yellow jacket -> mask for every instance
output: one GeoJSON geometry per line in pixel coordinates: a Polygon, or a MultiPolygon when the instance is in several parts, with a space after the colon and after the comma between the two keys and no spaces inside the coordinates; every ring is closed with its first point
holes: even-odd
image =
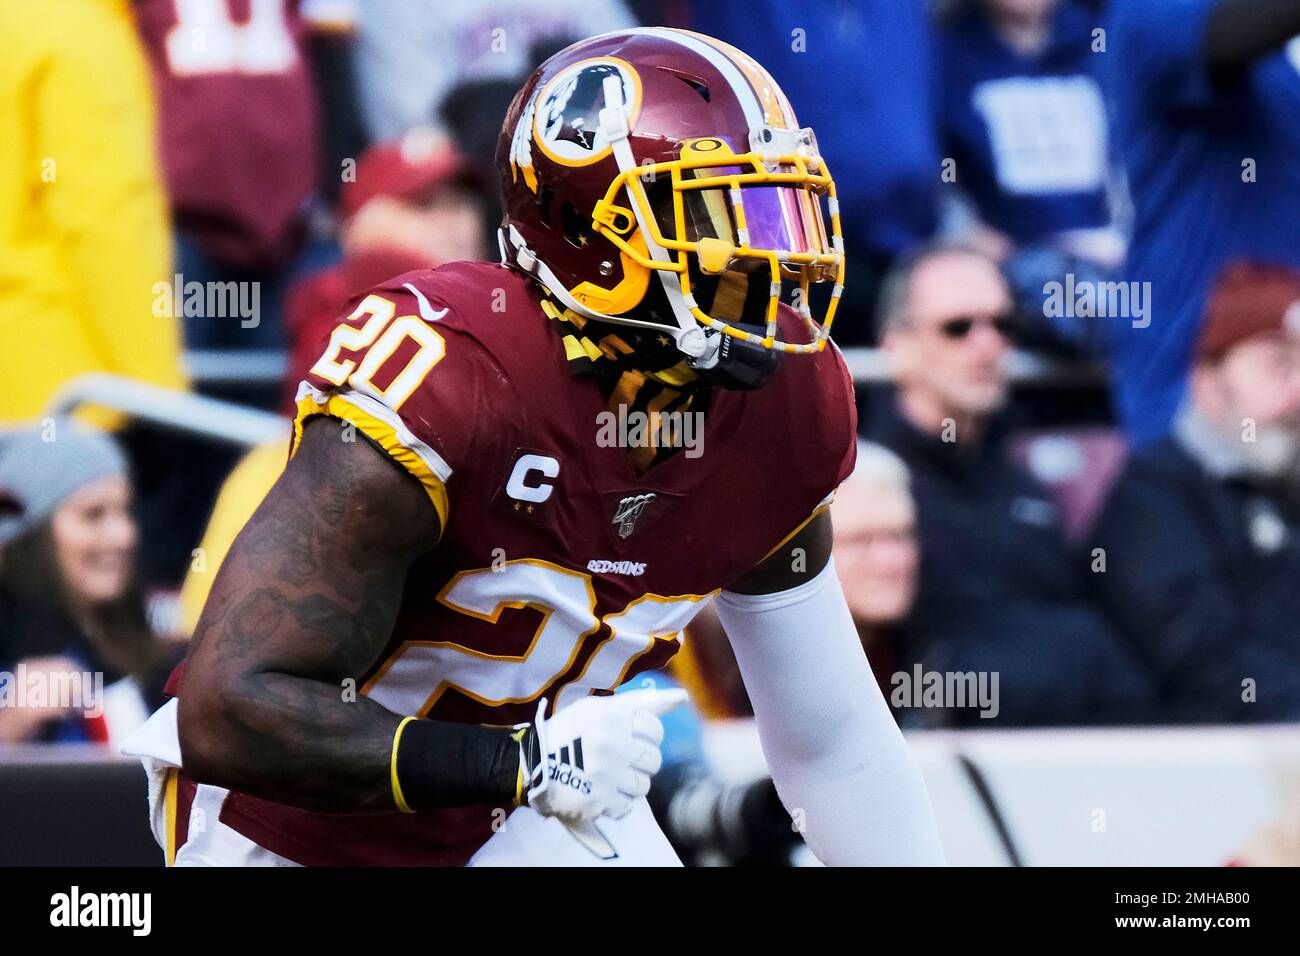
{"type": "MultiPolygon", "coordinates": [[[[127,0],[8,0],[0,5],[0,35],[8,38],[0,65],[0,237],[0,350],[4,371],[0,383],[0,428],[38,418],[58,388],[74,376],[92,371],[109,372],[168,387],[183,388],[180,328],[174,316],[154,316],[155,283],[168,281],[171,271],[168,215],[156,157],[154,101],[148,67],[134,29],[127,0]]],[[[96,416],[100,424],[113,424],[113,416],[96,416]]]]}

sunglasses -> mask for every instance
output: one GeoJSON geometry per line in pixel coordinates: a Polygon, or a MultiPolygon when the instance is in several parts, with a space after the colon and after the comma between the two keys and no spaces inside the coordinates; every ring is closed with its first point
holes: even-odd
{"type": "Polygon", "coordinates": [[[1002,314],[990,318],[986,317],[961,316],[944,321],[938,325],[939,332],[947,338],[954,340],[965,339],[977,324],[991,325],[1003,339],[1010,341],[1014,339],[1017,329],[1017,324],[1012,314],[1002,314]]]}

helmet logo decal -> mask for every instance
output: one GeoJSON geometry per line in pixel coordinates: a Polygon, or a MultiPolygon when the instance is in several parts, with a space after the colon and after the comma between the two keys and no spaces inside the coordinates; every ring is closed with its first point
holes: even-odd
{"type": "Polygon", "coordinates": [[[634,116],[640,104],[641,93],[639,79],[630,65],[614,57],[601,57],[575,63],[561,71],[542,88],[520,122],[530,122],[536,144],[548,158],[567,166],[585,166],[609,156],[610,146],[600,129],[599,115],[605,104],[603,85],[606,77],[617,76],[621,81],[624,101],[629,107],[630,115],[634,116]]]}

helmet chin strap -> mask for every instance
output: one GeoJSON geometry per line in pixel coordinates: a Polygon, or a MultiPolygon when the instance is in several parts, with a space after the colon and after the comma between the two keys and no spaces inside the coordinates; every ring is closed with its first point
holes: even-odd
{"type": "MultiPolygon", "coordinates": [[[[555,276],[546,264],[530,249],[516,227],[512,223],[497,233],[503,262],[507,261],[508,248],[513,248],[515,265],[536,276],[561,303],[588,319],[650,329],[672,336],[678,349],[688,357],[695,368],[708,369],[717,365],[722,335],[712,330],[705,330],[690,312],[696,304],[692,297],[683,293],[674,273],[666,270],[653,270],[659,277],[677,325],[677,329],[652,322],[600,313],[580,303],[555,276]]],[[[628,141],[629,125],[620,78],[608,75],[602,83],[606,104],[598,116],[601,132],[610,144],[620,171],[635,170],[637,165],[628,141]]],[[[653,260],[667,263],[672,261],[670,253],[655,241],[640,203],[632,202],[632,207],[649,255],[653,260]]]]}

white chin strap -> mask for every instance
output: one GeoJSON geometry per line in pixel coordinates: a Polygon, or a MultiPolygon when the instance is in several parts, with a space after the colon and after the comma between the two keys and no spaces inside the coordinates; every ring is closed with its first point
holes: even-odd
{"type": "MultiPolygon", "coordinates": [[[[510,262],[509,250],[513,249],[513,264],[538,278],[556,298],[568,308],[589,319],[651,329],[671,336],[679,350],[690,358],[693,367],[707,369],[716,365],[721,337],[718,333],[706,333],[690,310],[697,305],[692,297],[683,293],[675,273],[665,270],[654,270],[661,282],[677,325],[676,329],[656,323],[600,313],[580,303],[556,277],[546,264],[530,249],[516,227],[512,224],[497,232],[503,263],[510,262]]],[[[606,105],[599,114],[600,131],[610,144],[620,171],[625,172],[638,168],[628,140],[629,126],[621,81],[618,76],[607,76],[602,83],[606,105]]],[[[670,253],[655,241],[640,203],[632,202],[632,207],[650,258],[656,261],[672,262],[670,253]]]]}

